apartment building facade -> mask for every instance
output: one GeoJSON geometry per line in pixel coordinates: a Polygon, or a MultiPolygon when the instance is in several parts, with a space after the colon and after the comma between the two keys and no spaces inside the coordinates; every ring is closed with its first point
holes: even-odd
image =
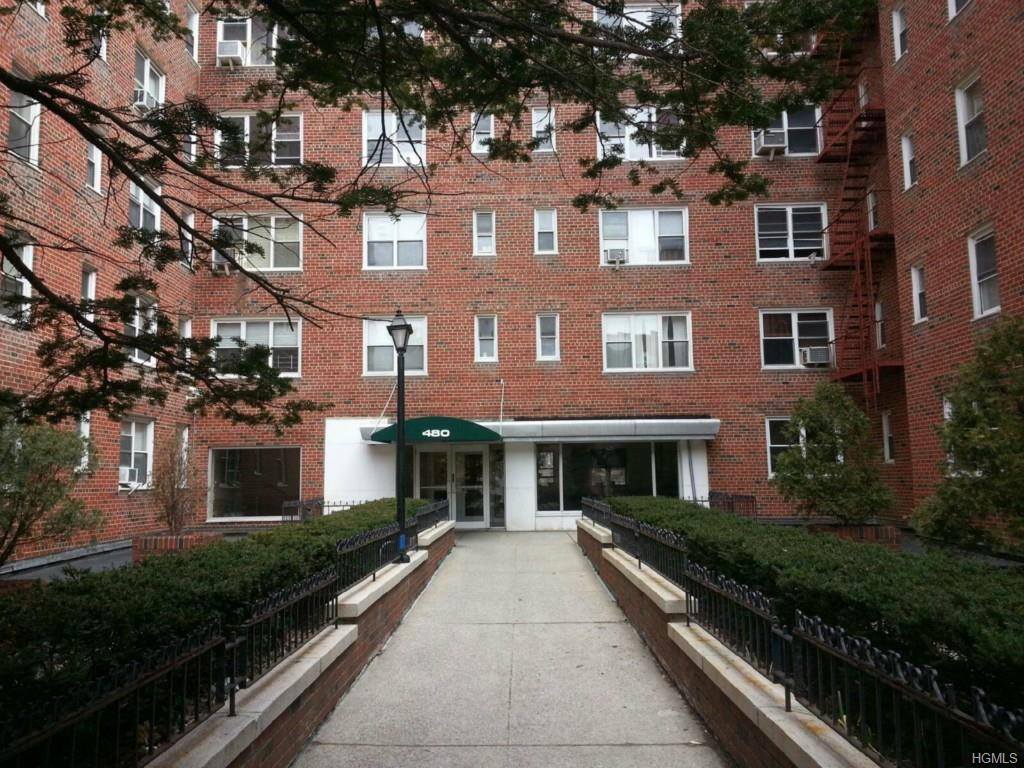
{"type": "MultiPolygon", "coordinates": [[[[296,205],[291,215],[224,202],[200,227],[228,226],[265,247],[258,268],[336,314],[294,322],[270,312],[248,278],[223,266],[176,266],[160,275],[160,311],[174,311],[182,330],[223,339],[217,355],[229,359],[239,339],[269,346],[272,362],[295,381],[297,395],[330,405],[283,435],[187,415],[182,395],[117,422],[97,415],[86,426],[101,460],[82,491],[107,517],[96,541],[112,541],[161,527],[146,488],[156,443],[186,439],[210,493],[194,524],[252,524],[280,520],[284,501],[320,497],[343,503],[394,494],[394,450],[384,430],[393,411],[394,355],[384,322],[400,307],[414,327],[407,367],[407,414],[420,427],[410,451],[409,494],[450,500],[459,524],[526,530],[570,527],[583,495],[654,494],[702,500],[713,490],[756,495],[760,514],[790,514],[769,483],[774,456],[786,448],[781,429],[794,404],[822,380],[841,379],[862,400],[876,425],[883,470],[907,515],[938,479],[941,391],[992,317],[1020,310],[1021,223],[1010,207],[1022,176],[1010,142],[1021,111],[1019,54],[1024,36],[1009,2],[910,0],[903,6],[884,5],[866,41],[844,60],[852,90],[835,101],[784,114],[764,134],[738,128],[722,133],[722,145],[773,180],[768,198],[716,207],[704,199],[716,186],[705,165],[644,144],[616,125],[578,134],[561,128],[577,114],[572,106],[537,100],[524,134],[546,137],[527,164],[488,163],[484,151],[452,155],[432,126],[405,125],[390,113],[319,108],[300,97],[275,129],[271,164],[320,159],[351,175],[370,165],[378,178],[402,182],[426,163],[439,162],[431,191],[394,218],[380,211],[325,217],[296,205]],[[627,161],[603,182],[625,200],[620,209],[579,211],[570,202],[588,188],[575,161],[619,145],[627,161]],[[652,195],[628,182],[629,161],[642,158],[680,176],[684,199],[652,195]]],[[[273,32],[254,20],[217,20],[175,0],[171,7],[196,30],[188,41],[112,36],[91,87],[106,101],[180,99],[193,92],[252,132],[258,107],[243,95],[272,65],[273,32]]],[[[91,153],[81,138],[59,135],[60,123],[28,110],[28,131],[38,131],[37,154],[5,161],[27,180],[17,203],[47,213],[69,235],[93,238],[96,252],[109,251],[110,231],[128,216],[160,215],[125,187],[111,196],[124,210],[99,209],[91,153]]],[[[24,7],[12,24],[20,44],[6,51],[4,64],[32,72],[33,57],[63,50],[52,12],[24,7]]],[[[116,259],[99,265],[43,249],[32,257],[44,277],[65,282],[67,292],[110,289],[117,277],[116,259]]],[[[0,326],[0,378],[22,382],[38,379],[33,339],[9,324],[0,326]]],[[[495,127],[487,115],[466,115],[480,150],[495,127]]],[[[32,542],[22,557],[49,552],[47,542],[32,542]]]]}

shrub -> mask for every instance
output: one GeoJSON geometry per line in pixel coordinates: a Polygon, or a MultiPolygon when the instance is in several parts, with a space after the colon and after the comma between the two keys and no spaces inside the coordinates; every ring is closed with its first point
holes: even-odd
{"type": "MultiPolygon", "coordinates": [[[[226,627],[248,619],[250,604],[334,563],[336,542],[395,520],[394,499],[383,499],[301,524],[283,525],[236,542],[222,541],[176,555],[150,559],[138,565],[102,572],[69,571],[69,578],[0,597],[0,721],[12,707],[21,707],[48,699],[127,664],[216,620],[226,627]]],[[[422,502],[410,499],[408,508],[412,514],[422,502]]]]}
{"type": "Polygon", "coordinates": [[[727,516],[692,503],[669,499],[619,497],[607,499],[617,513],[685,534],[692,559],[775,598],[780,622],[791,625],[796,608],[902,654],[907,661],[937,667],[943,679],[965,692],[976,684],[1005,706],[1021,705],[1024,676],[1024,574],[971,562],[937,552],[922,556],[896,553],[876,545],[846,541],[834,537],[812,534],[803,529],[775,526],[727,516]]]}

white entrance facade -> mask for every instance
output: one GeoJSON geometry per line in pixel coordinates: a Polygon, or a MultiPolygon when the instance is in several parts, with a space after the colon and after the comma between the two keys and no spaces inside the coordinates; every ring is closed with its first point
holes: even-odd
{"type": "MultiPolygon", "coordinates": [[[[406,492],[421,499],[449,499],[453,518],[459,528],[504,528],[511,531],[570,530],[576,525],[582,496],[655,495],[703,501],[708,498],[708,443],[716,437],[721,423],[716,419],[612,419],[493,422],[476,422],[502,435],[501,443],[415,443],[408,448],[410,469],[406,492]]],[[[395,496],[395,446],[372,441],[371,435],[384,425],[377,419],[330,418],[325,421],[324,498],[333,502],[356,502],[395,496]]]]}

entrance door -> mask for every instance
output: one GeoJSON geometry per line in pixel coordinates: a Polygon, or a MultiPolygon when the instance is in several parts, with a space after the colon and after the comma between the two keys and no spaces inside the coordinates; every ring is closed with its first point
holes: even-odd
{"type": "Polygon", "coordinates": [[[453,475],[452,479],[453,491],[452,501],[455,507],[455,522],[464,524],[468,527],[473,526],[485,527],[488,523],[487,506],[487,483],[485,451],[478,449],[453,448],[453,475]]]}
{"type": "Polygon", "coordinates": [[[438,451],[420,451],[418,457],[419,498],[431,501],[441,501],[449,498],[449,450],[438,451]]]}

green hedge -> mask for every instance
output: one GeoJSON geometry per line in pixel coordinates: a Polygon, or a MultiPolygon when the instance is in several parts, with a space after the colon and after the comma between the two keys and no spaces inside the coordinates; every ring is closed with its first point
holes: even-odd
{"type": "MultiPolygon", "coordinates": [[[[248,605],[334,563],[336,542],[395,520],[395,499],[384,499],[301,524],[287,524],[234,542],[220,541],[184,553],[150,559],[139,565],[97,573],[75,572],[71,578],[0,597],[0,721],[15,707],[44,701],[146,655],[174,639],[186,636],[216,619],[226,626],[246,620],[248,605]]],[[[413,513],[423,502],[409,499],[408,510],[413,513]]]]}
{"type": "Polygon", "coordinates": [[[918,556],[893,552],[878,545],[851,542],[805,530],[757,523],[677,500],[644,497],[607,499],[617,513],[685,534],[692,559],[775,598],[781,622],[791,624],[796,608],[872,640],[879,646],[901,653],[905,660],[938,668],[941,678],[966,693],[971,685],[979,685],[1004,707],[1024,705],[1024,573],[985,565],[938,553],[918,556]]]}

